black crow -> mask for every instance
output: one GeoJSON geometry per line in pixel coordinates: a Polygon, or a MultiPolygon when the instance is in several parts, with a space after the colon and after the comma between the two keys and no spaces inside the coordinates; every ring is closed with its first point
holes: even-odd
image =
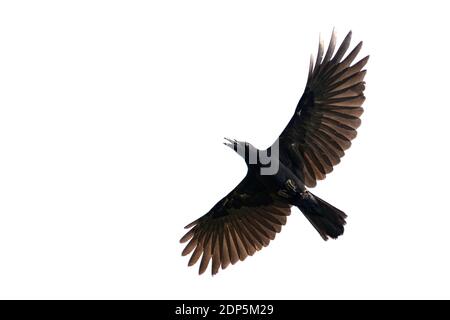
{"type": "Polygon", "coordinates": [[[305,89],[293,116],[284,130],[274,144],[266,150],[258,150],[249,143],[228,139],[226,145],[232,148],[244,158],[249,169],[245,177],[234,190],[216,204],[208,213],[186,226],[189,231],[182,237],[181,242],[189,241],[181,255],[192,254],[188,264],[192,266],[201,258],[199,275],[205,271],[212,259],[212,275],[216,274],[220,268],[225,269],[230,263],[234,264],[268,245],[286,222],[292,205],[298,207],[315,228],[323,239],[336,238],[343,234],[346,214],[308,191],[305,187],[314,187],[317,181],[326,177],[351,145],[351,140],[355,138],[363,110],[361,106],[365,99],[364,95],[366,70],[362,70],[368,60],[368,56],[352,64],[362,47],[362,41],[344,58],[350,44],[352,34],[349,32],[334,55],[336,39],[334,31],[326,52],[320,40],[316,61],[311,57],[308,77],[305,89]]]}

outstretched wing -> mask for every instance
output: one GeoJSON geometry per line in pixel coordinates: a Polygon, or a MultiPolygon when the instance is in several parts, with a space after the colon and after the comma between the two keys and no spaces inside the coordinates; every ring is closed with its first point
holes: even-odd
{"type": "Polygon", "coordinates": [[[345,152],[351,145],[351,140],[356,137],[356,130],[360,124],[360,117],[363,112],[361,106],[365,99],[363,92],[365,88],[364,78],[367,70],[362,70],[368,60],[368,56],[352,65],[362,46],[362,41],[343,59],[349,47],[352,35],[350,31],[333,57],[336,42],[334,31],[324,57],[324,45],[320,40],[316,63],[311,56],[309,74],[305,90],[297,106],[295,113],[279,138],[279,146],[282,159],[299,177],[309,187],[314,187],[317,180],[321,180],[333,170],[333,166],[339,163],[345,152]]]}
{"type": "Polygon", "coordinates": [[[257,251],[268,245],[270,241],[274,239],[276,234],[281,231],[281,227],[286,223],[286,218],[290,213],[290,206],[276,200],[276,196],[270,194],[254,179],[247,175],[236,188],[220,201],[206,214],[186,227],[191,229],[181,238],[180,243],[189,241],[182,253],[183,256],[192,253],[188,265],[192,266],[201,258],[199,274],[203,273],[212,259],[212,275],[216,274],[220,268],[225,269],[230,263],[234,264],[239,260],[243,261],[247,256],[251,256],[257,251]]]}

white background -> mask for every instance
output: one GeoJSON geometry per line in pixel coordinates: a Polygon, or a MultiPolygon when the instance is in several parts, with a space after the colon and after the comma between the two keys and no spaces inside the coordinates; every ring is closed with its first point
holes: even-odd
{"type": "Polygon", "coordinates": [[[449,70],[448,11],[444,1],[413,2],[309,1],[3,1],[0,6],[0,298],[268,298],[450,298],[450,267],[449,244],[450,216],[448,200],[449,126],[448,78],[449,70]],[[340,165],[312,191],[349,214],[345,235],[338,240],[324,242],[296,208],[275,241],[254,256],[211,277],[209,272],[199,278],[196,268],[186,268],[188,258],[180,256],[183,246],[178,243],[185,225],[205,213],[245,176],[245,163],[221,142],[224,136],[246,140],[263,149],[273,142],[290,118],[305,85],[310,53],[316,53],[319,31],[327,41],[334,25],[340,41],[351,28],[355,41],[364,40],[363,54],[369,54],[365,111],[359,135],[340,165]]]}

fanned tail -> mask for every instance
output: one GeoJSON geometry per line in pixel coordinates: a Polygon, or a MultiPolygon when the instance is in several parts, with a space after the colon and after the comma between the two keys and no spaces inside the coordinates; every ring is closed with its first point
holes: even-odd
{"type": "Polygon", "coordinates": [[[308,191],[304,191],[298,199],[296,204],[297,206],[316,229],[324,240],[331,238],[335,239],[344,233],[344,226],[346,223],[345,219],[347,216],[344,212],[336,208],[308,191]]]}

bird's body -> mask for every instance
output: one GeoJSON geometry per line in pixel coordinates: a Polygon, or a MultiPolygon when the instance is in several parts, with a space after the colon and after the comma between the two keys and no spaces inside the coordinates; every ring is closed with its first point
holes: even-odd
{"type": "MultiPolygon", "coordinates": [[[[278,169],[274,175],[262,175],[260,172],[264,165],[258,163],[252,166],[248,166],[248,175],[255,181],[265,188],[265,192],[270,193],[277,194],[282,200],[291,205],[294,205],[291,200],[295,192],[301,193],[307,190],[300,178],[286,165],[279,158],[278,169]]],[[[263,151],[257,150],[258,154],[263,151]]]]}
{"type": "Polygon", "coordinates": [[[203,273],[212,260],[212,274],[217,273],[220,267],[225,268],[229,265],[252,255],[273,240],[284,224],[292,206],[297,206],[324,239],[335,238],[343,234],[346,214],[313,194],[306,189],[316,185],[316,181],[324,178],[340,160],[356,135],[356,129],[360,124],[361,106],[364,100],[364,82],[365,70],[361,70],[367,62],[368,56],[351,65],[361,48],[361,42],[343,59],[350,43],[351,31],[346,37],[335,54],[335,37],[334,32],[324,57],[324,45],[320,42],[315,66],[312,59],[306,88],[289,123],[274,144],[266,150],[259,150],[249,143],[228,139],[226,144],[244,158],[248,168],[247,174],[238,186],[214,206],[209,212],[186,227],[191,229],[182,237],[181,242],[189,241],[183,251],[183,255],[192,254],[188,265],[193,265],[201,258],[199,273],[203,273]]]}

